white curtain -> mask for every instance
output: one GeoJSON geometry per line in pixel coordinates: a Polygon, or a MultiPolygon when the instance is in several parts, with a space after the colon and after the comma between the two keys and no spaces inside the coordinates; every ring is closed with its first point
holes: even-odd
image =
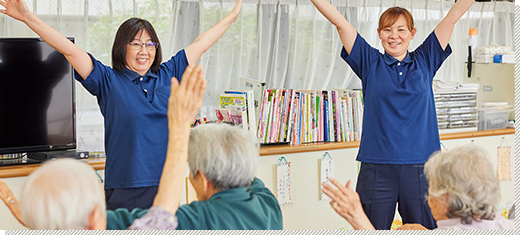
{"type": "MultiPolygon", "coordinates": [[[[268,88],[319,89],[346,88],[360,88],[359,80],[339,55],[342,46],[336,30],[315,8],[309,0],[244,0],[242,11],[238,19],[217,43],[204,54],[200,61],[207,72],[208,85],[202,112],[211,119],[218,104],[218,96],[224,89],[238,89],[238,79],[244,77],[266,82],[268,88]]],[[[41,18],[66,36],[76,37],[76,44],[110,66],[110,52],[116,30],[123,21],[133,16],[145,18],[153,24],[159,36],[165,60],[192,42],[200,33],[214,25],[234,7],[235,0],[44,0],[27,0],[28,7],[41,18]]],[[[509,46],[514,51],[513,33],[514,3],[505,1],[475,2],[456,25],[450,43],[454,51],[438,72],[435,78],[441,80],[462,81],[467,52],[468,28],[478,28],[478,47],[493,44],[509,46]]],[[[331,0],[333,4],[371,45],[383,50],[376,32],[379,16],[386,8],[397,5],[409,9],[414,17],[417,33],[410,46],[410,50],[415,49],[447,13],[454,1],[437,0],[331,0]]],[[[99,111],[96,100],[77,83],[76,87],[77,127],[78,147],[89,151],[103,151],[103,119],[99,111]]],[[[37,37],[28,27],[4,15],[0,15],[0,37],[37,37]]]]}

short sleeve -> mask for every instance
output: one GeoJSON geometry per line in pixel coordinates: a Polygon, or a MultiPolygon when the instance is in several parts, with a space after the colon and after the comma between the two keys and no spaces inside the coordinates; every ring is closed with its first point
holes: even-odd
{"type": "Polygon", "coordinates": [[[108,89],[110,79],[107,79],[110,77],[110,73],[112,73],[112,69],[110,67],[106,66],[96,59],[89,53],[88,55],[92,58],[93,68],[88,77],[84,79],[78,74],[76,70],[74,70],[74,75],[75,79],[81,83],[89,93],[93,95],[98,97],[102,95],[102,93],[108,89]]]}
{"type": "Polygon", "coordinates": [[[341,52],[341,56],[345,61],[352,69],[357,76],[363,81],[368,77],[369,71],[373,68],[369,65],[375,64],[377,60],[381,55],[379,51],[368,44],[364,38],[358,33],[356,37],[355,41],[350,54],[349,55],[344,47],[343,47],[341,52]]]}
{"type": "Polygon", "coordinates": [[[416,60],[423,61],[427,64],[428,70],[432,72],[431,77],[433,77],[442,64],[446,59],[452,52],[451,46],[448,44],[446,48],[443,50],[434,31],[433,31],[417,49],[413,53],[416,60]]]}
{"type": "Polygon", "coordinates": [[[159,72],[159,76],[162,77],[162,73],[164,73],[166,77],[170,78],[172,77],[176,77],[179,82],[180,82],[182,76],[188,64],[187,58],[184,49],[182,49],[174,56],[170,58],[171,59],[167,61],[163,63],[162,62],[159,72]]]}

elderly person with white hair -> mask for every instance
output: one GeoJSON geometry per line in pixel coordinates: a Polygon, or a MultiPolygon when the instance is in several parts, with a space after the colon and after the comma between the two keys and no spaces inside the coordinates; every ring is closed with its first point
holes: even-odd
{"type": "MultiPolygon", "coordinates": [[[[424,166],[425,175],[429,181],[428,202],[439,229],[450,230],[495,230],[514,229],[514,222],[506,219],[497,214],[497,206],[500,200],[500,190],[498,178],[490,161],[486,159],[487,153],[484,149],[474,146],[456,147],[444,152],[438,152],[431,156],[424,166]]],[[[374,228],[364,213],[357,193],[350,188],[350,180],[345,187],[336,180],[330,180],[338,189],[324,183],[323,192],[332,199],[331,205],[338,214],[344,218],[356,229],[364,229],[369,230],[374,228]]],[[[427,230],[424,226],[417,224],[406,224],[396,229],[403,230],[427,230]]]]}
{"type": "MultiPolygon", "coordinates": [[[[13,213],[20,223],[32,229],[97,229],[101,230],[106,228],[107,218],[102,187],[99,183],[97,176],[92,167],[85,163],[74,159],[59,159],[45,163],[31,174],[23,185],[19,204],[11,191],[4,182],[0,179],[0,197],[13,213]]],[[[176,78],[172,78],[171,93],[168,104],[168,124],[169,134],[167,154],[157,193],[154,199],[153,205],[142,218],[135,220],[129,229],[175,229],[178,224],[174,215],[179,205],[183,184],[187,158],[190,124],[201,106],[202,98],[206,85],[203,71],[200,65],[194,67],[189,65],[182,77],[182,82],[178,84],[176,78]]]]}
{"type": "MultiPolygon", "coordinates": [[[[282,229],[282,214],[276,198],[264,185],[262,181],[255,176],[259,154],[259,147],[257,139],[247,130],[225,124],[207,124],[193,128],[190,135],[188,161],[190,171],[189,178],[196,192],[198,200],[188,204],[180,206],[176,214],[179,223],[177,229],[185,230],[218,230],[259,229],[263,230],[272,229],[282,229]]],[[[108,212],[107,229],[125,229],[133,220],[142,216],[148,210],[135,209],[131,212],[120,209],[108,212]]]]}

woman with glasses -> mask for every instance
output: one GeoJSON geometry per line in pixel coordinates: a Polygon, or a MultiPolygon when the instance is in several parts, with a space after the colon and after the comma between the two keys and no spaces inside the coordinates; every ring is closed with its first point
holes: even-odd
{"type": "Polygon", "coordinates": [[[241,9],[242,0],[238,0],[230,13],[214,26],[196,38],[194,42],[162,64],[161,45],[154,29],[147,20],[132,18],[124,22],[117,31],[112,50],[112,68],[103,64],[74,44],[61,34],[45,23],[30,11],[23,0],[0,0],[0,5],[6,8],[0,12],[24,23],[50,45],[64,55],[75,70],[75,77],[91,94],[97,97],[101,112],[105,119],[105,149],[107,157],[105,169],[105,197],[107,209],[126,208],[130,210],[137,208],[149,208],[156,194],[165,159],[168,136],[167,106],[172,76],[180,79],[188,64],[195,64],[204,52],[220,38],[237,18],[241,9]]]}

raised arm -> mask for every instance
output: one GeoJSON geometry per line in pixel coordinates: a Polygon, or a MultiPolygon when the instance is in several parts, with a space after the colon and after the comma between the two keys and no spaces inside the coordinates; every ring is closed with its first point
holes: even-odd
{"type": "Polygon", "coordinates": [[[228,29],[236,20],[241,10],[242,4],[242,0],[237,0],[236,4],[229,14],[212,27],[197,37],[194,42],[185,48],[185,51],[189,64],[194,64],[199,60],[203,53],[207,51],[228,29]]]}
{"type": "Polygon", "coordinates": [[[336,26],[339,35],[343,45],[348,53],[350,54],[356,38],[357,32],[355,28],[339,13],[335,7],[326,0],[311,0],[311,1],[322,15],[329,20],[332,24],[336,26]]]}
{"type": "Polygon", "coordinates": [[[189,65],[183,74],[180,86],[176,78],[172,78],[171,91],[168,109],[168,119],[169,137],[166,158],[158,189],[158,192],[154,200],[153,206],[160,206],[170,213],[175,214],[179,206],[185,175],[186,166],[188,155],[188,146],[190,130],[190,125],[202,104],[202,99],[207,82],[204,78],[204,73],[200,64],[196,66],[189,65]]]}
{"type": "Polygon", "coordinates": [[[13,215],[19,222],[21,224],[26,227],[27,227],[24,222],[22,217],[21,214],[20,208],[17,200],[12,192],[2,179],[0,179],[0,197],[5,204],[9,209],[13,215]]]}
{"type": "Polygon", "coordinates": [[[455,23],[460,19],[471,6],[475,0],[457,0],[456,2],[449,11],[447,15],[443,19],[436,27],[434,31],[442,47],[444,50],[447,46],[451,37],[454,27],[455,23]]]}
{"type": "Polygon", "coordinates": [[[60,33],[44,22],[31,12],[28,9],[26,3],[22,0],[0,0],[0,4],[7,9],[3,10],[0,10],[0,12],[20,21],[24,23],[43,39],[47,43],[55,49],[65,56],[65,57],[84,80],[89,75],[93,68],[92,60],[90,58],[87,53],[70,41],[60,33]]]}

